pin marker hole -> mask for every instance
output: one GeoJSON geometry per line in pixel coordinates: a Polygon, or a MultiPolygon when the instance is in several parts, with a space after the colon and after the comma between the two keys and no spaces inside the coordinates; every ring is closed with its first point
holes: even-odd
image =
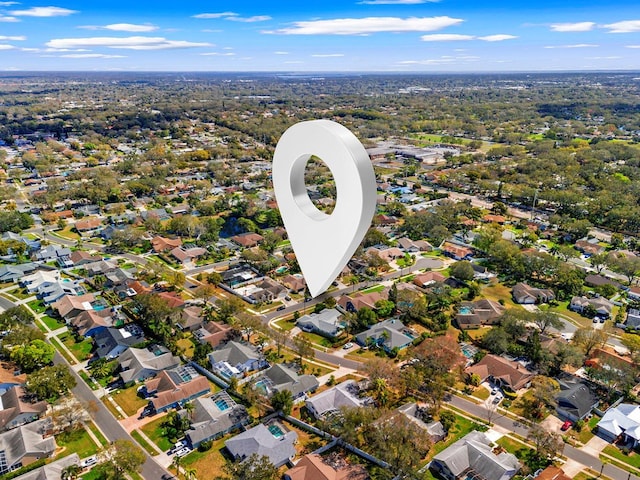
{"type": "Polygon", "coordinates": [[[318,210],[328,215],[333,212],[337,198],[336,184],[332,173],[328,166],[317,156],[311,155],[306,164],[304,175],[304,181],[309,199],[318,210]]]}

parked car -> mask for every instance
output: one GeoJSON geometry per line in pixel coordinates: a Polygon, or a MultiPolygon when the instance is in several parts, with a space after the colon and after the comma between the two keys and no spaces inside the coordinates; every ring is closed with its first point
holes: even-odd
{"type": "Polygon", "coordinates": [[[192,450],[187,447],[184,447],[174,453],[178,457],[180,457],[188,454],[192,450]]]}
{"type": "Polygon", "coordinates": [[[277,310],[277,311],[281,311],[285,309],[287,307],[284,305],[282,305],[278,307],[277,310]]]}
{"type": "Polygon", "coordinates": [[[178,450],[182,448],[187,446],[187,441],[185,440],[180,440],[174,444],[174,449],[178,450]]]}
{"type": "Polygon", "coordinates": [[[562,431],[566,431],[570,429],[571,428],[573,424],[570,420],[567,420],[562,424],[561,429],[562,431]]]}
{"type": "Polygon", "coordinates": [[[491,391],[491,395],[496,395],[499,391],[500,390],[496,387],[493,387],[491,391]]]}
{"type": "Polygon", "coordinates": [[[355,345],[351,342],[347,342],[343,347],[344,350],[349,349],[353,347],[355,345]]]}
{"type": "Polygon", "coordinates": [[[95,455],[85,459],[80,462],[80,467],[85,468],[96,464],[97,462],[97,458],[95,455]]]}
{"type": "Polygon", "coordinates": [[[493,404],[496,405],[502,400],[502,397],[500,396],[496,396],[492,401],[493,404]]]}

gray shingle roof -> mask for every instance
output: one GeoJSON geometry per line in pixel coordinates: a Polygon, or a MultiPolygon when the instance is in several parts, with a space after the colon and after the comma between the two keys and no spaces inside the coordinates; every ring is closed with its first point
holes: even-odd
{"type": "Polygon", "coordinates": [[[253,428],[233,437],[225,442],[225,446],[234,457],[238,459],[244,460],[256,452],[260,456],[267,456],[269,460],[274,466],[278,467],[288,462],[296,453],[294,445],[298,437],[296,431],[287,431],[281,424],[275,423],[284,434],[277,438],[270,432],[267,426],[260,424],[253,428]]]}

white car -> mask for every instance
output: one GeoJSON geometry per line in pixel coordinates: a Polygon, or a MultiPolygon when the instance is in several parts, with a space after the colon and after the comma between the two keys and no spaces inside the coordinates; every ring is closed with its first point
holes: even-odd
{"type": "Polygon", "coordinates": [[[181,457],[186,455],[191,452],[191,448],[190,450],[188,447],[184,447],[175,452],[175,454],[177,457],[181,457]]]}
{"type": "Polygon", "coordinates": [[[351,342],[347,342],[343,347],[344,350],[349,349],[353,347],[355,345],[351,342]]]}
{"type": "Polygon", "coordinates": [[[174,444],[174,449],[176,449],[177,450],[187,446],[187,441],[185,440],[181,440],[174,444]]]}
{"type": "Polygon", "coordinates": [[[97,462],[97,458],[95,455],[85,459],[80,462],[80,467],[85,468],[96,464],[97,462]]]}

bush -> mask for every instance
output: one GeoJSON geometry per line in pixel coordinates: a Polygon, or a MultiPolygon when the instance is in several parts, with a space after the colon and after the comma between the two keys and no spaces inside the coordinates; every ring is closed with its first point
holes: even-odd
{"type": "Polygon", "coordinates": [[[585,424],[584,420],[579,420],[575,422],[574,426],[574,430],[578,432],[582,432],[580,431],[584,428],[585,424]]]}
{"type": "Polygon", "coordinates": [[[513,400],[517,398],[517,394],[509,391],[505,389],[503,389],[503,391],[505,398],[507,398],[513,400]]]}
{"type": "Polygon", "coordinates": [[[203,452],[210,450],[212,448],[213,442],[212,440],[206,440],[208,441],[203,441],[198,447],[198,451],[203,452]]]}

